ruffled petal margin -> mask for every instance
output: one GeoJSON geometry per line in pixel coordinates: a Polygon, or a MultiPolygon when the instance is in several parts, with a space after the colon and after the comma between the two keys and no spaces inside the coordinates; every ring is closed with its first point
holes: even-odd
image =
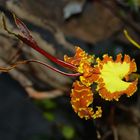
{"type": "Polygon", "coordinates": [[[99,72],[97,80],[97,90],[102,98],[106,100],[114,100],[112,99],[119,101],[117,100],[121,97],[120,96],[125,94],[129,97],[132,96],[137,89],[138,78],[131,82],[129,80],[129,76],[132,72],[136,72],[137,69],[135,61],[130,59],[129,55],[125,55],[123,61],[122,60],[122,55],[120,54],[118,54],[115,61],[110,56],[106,55],[103,56],[103,60],[97,59],[98,64],[99,65],[95,66],[96,71],[98,71],[99,72]]]}
{"type": "Polygon", "coordinates": [[[92,107],[89,107],[89,105],[91,105],[93,101],[93,94],[91,90],[91,87],[88,87],[84,85],[79,81],[77,81],[73,83],[73,87],[71,95],[71,103],[74,110],[78,115],[81,118],[85,118],[86,120],[94,118],[94,119],[97,118],[101,117],[102,115],[102,111],[101,107],[97,107],[97,110],[98,111],[94,112],[92,107]]]}

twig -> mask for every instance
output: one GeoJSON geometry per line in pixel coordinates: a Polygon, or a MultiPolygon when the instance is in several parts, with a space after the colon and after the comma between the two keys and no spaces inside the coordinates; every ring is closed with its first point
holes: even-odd
{"type": "Polygon", "coordinates": [[[101,140],[106,140],[112,133],[111,129],[110,131],[106,132],[102,137],[101,140]]]}
{"type": "Polygon", "coordinates": [[[25,89],[27,92],[29,96],[30,97],[34,99],[40,100],[47,99],[55,98],[59,96],[62,96],[64,94],[63,91],[56,89],[57,90],[46,91],[42,91],[44,92],[37,91],[31,87],[25,87],[25,89]]]}
{"type": "Polygon", "coordinates": [[[112,128],[113,136],[114,136],[114,140],[118,140],[118,134],[117,130],[115,126],[110,127],[112,128]]]}
{"type": "Polygon", "coordinates": [[[20,56],[22,52],[22,48],[21,50],[22,46],[23,45],[19,43],[22,41],[18,42],[17,47],[16,45],[17,49],[17,50],[14,55],[11,56],[7,62],[7,64],[14,63],[20,56]]]}

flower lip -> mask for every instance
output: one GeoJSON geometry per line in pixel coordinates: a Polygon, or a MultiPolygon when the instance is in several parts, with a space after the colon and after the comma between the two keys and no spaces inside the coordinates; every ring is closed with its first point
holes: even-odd
{"type": "Polygon", "coordinates": [[[129,55],[125,55],[123,61],[122,60],[122,55],[120,54],[118,54],[115,61],[111,57],[106,54],[103,56],[103,60],[98,59],[98,64],[96,67],[97,70],[100,71],[100,74],[98,74],[98,79],[96,82],[98,83],[97,90],[98,91],[100,96],[106,100],[114,100],[112,99],[118,100],[121,95],[126,94],[127,96],[131,96],[137,89],[137,78],[136,80],[132,82],[128,82],[129,78],[129,76],[132,72],[136,72],[137,68],[136,69],[136,64],[133,58],[131,61],[129,55]],[[122,80],[126,77],[126,81],[122,80]]]}

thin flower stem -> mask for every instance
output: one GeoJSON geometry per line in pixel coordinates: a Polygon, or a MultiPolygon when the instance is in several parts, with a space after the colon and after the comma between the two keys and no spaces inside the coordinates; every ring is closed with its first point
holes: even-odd
{"type": "Polygon", "coordinates": [[[59,73],[66,76],[73,77],[81,76],[81,73],[67,73],[59,70],[51,66],[46,63],[36,60],[34,60],[30,59],[32,60],[27,60],[27,62],[33,62],[38,63],[47,67],[50,69],[59,73]]]}
{"type": "Polygon", "coordinates": [[[45,66],[46,67],[47,67],[52,70],[66,76],[72,77],[76,77],[81,75],[81,73],[67,73],[57,69],[58,68],[55,68],[51,66],[46,63],[36,60],[31,59],[29,60],[25,60],[16,62],[16,63],[11,65],[7,67],[0,67],[0,72],[7,72],[13,69],[22,64],[27,64],[32,62],[40,64],[45,66]]]}

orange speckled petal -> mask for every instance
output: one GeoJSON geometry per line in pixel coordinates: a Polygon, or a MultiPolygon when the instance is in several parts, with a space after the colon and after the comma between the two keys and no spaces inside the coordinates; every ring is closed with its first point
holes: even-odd
{"type": "Polygon", "coordinates": [[[73,65],[78,66],[80,65],[81,61],[86,60],[86,62],[91,63],[93,62],[93,56],[89,55],[79,47],[76,47],[76,52],[74,56],[72,57],[68,57],[66,54],[64,57],[64,61],[73,65]]]}
{"type": "Polygon", "coordinates": [[[82,58],[85,57],[85,51],[83,51],[80,47],[76,47],[76,52],[74,56],[72,57],[68,57],[66,54],[64,57],[64,61],[65,61],[76,66],[78,66],[79,65],[82,58]]]}
{"type": "Polygon", "coordinates": [[[89,107],[90,103],[91,105],[93,101],[93,94],[91,90],[91,87],[88,87],[84,85],[79,81],[77,81],[73,83],[73,87],[71,95],[71,103],[74,110],[76,112],[80,118],[85,118],[86,120],[88,119],[101,117],[102,113],[101,107],[97,107],[97,110],[94,114],[93,108],[89,107]]]}

